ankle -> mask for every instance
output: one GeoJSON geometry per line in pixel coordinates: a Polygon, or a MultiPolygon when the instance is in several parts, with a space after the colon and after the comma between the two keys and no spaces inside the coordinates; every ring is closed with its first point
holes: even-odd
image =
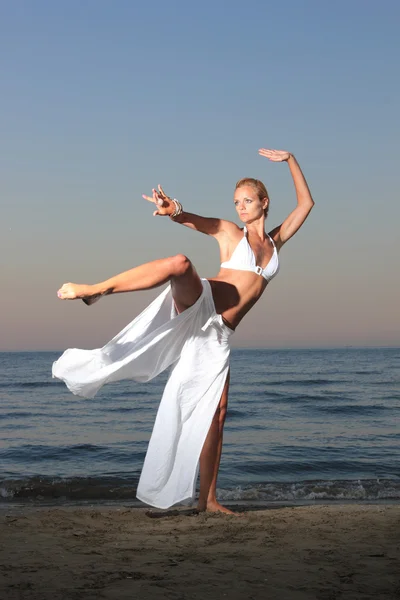
{"type": "Polygon", "coordinates": [[[113,288],[107,285],[106,286],[106,282],[102,282],[102,283],[90,285],[86,287],[88,287],[88,296],[103,296],[112,293],[113,289],[113,288]]]}
{"type": "Polygon", "coordinates": [[[213,495],[209,495],[206,501],[207,506],[210,505],[214,504],[218,502],[216,496],[216,494],[211,494],[213,495]]]}

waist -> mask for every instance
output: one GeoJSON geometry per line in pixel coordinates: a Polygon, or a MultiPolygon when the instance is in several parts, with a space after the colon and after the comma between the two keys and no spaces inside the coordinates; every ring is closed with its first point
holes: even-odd
{"type": "Polygon", "coordinates": [[[221,314],[221,318],[225,326],[233,332],[235,331],[235,327],[221,314]]]}
{"type": "Polygon", "coordinates": [[[216,313],[221,316],[225,325],[234,332],[243,317],[257,301],[261,296],[266,287],[267,283],[263,278],[247,272],[241,272],[240,276],[237,271],[232,278],[232,272],[227,270],[224,274],[219,273],[217,277],[208,280],[210,284],[216,313]]]}

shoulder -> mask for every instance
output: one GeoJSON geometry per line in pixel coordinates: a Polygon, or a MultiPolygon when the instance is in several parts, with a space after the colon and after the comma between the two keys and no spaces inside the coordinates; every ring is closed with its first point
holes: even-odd
{"type": "Polygon", "coordinates": [[[214,237],[218,239],[229,239],[236,238],[240,235],[243,235],[243,230],[238,225],[231,221],[221,219],[219,223],[219,227],[217,232],[214,237]]]}

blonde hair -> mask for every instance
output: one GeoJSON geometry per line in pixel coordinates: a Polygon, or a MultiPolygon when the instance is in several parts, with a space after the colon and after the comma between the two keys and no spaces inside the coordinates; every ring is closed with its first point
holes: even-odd
{"type": "Polygon", "coordinates": [[[268,215],[269,205],[269,197],[268,192],[264,184],[260,180],[252,178],[242,178],[236,183],[235,190],[241,187],[245,186],[249,186],[253,187],[256,191],[260,202],[266,198],[268,199],[268,204],[264,211],[265,219],[268,215]]]}

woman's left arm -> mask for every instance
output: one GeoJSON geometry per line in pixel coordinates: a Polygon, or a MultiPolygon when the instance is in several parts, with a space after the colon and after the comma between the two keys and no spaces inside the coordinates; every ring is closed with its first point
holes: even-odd
{"type": "Polygon", "coordinates": [[[280,247],[298,231],[306,219],[314,204],[308,185],[299,165],[294,155],[289,152],[265,149],[260,149],[258,153],[274,162],[287,162],[292,176],[295,188],[297,200],[297,206],[288,216],[281,225],[273,230],[272,235],[280,247]]]}

